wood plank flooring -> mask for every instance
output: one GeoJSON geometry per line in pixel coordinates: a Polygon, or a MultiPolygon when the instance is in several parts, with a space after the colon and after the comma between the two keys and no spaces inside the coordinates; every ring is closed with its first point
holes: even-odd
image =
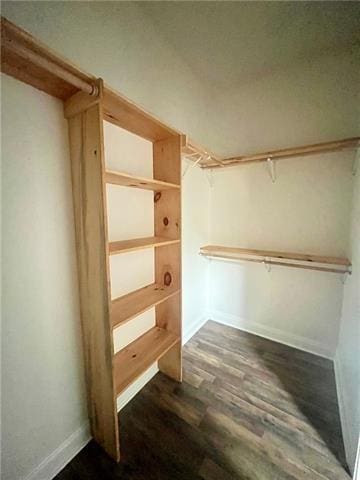
{"type": "Polygon", "coordinates": [[[118,465],[112,461],[91,441],[57,476],[55,480],[93,480],[97,479],[138,480],[348,480],[341,434],[332,362],[322,358],[210,321],[184,346],[184,382],[178,385],[159,372],[119,414],[122,460],[118,465]]]}

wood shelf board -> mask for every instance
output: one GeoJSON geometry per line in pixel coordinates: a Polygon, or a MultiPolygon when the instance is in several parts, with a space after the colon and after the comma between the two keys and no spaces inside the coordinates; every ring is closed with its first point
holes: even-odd
{"type": "Polygon", "coordinates": [[[217,255],[221,254],[250,256],[266,258],[274,258],[278,259],[302,261],[312,263],[319,263],[335,265],[340,265],[348,267],[351,266],[351,262],[346,258],[328,256],[324,256],[309,254],[297,253],[283,252],[267,250],[249,249],[234,247],[230,247],[215,245],[209,245],[200,248],[200,252],[205,255],[211,255],[212,254],[217,255]]]}
{"type": "Polygon", "coordinates": [[[123,253],[138,250],[147,248],[158,247],[180,243],[180,239],[173,239],[157,236],[148,237],[126,240],[111,242],[109,244],[109,254],[111,255],[123,253]]]}
{"type": "Polygon", "coordinates": [[[105,175],[105,179],[106,183],[123,186],[136,188],[155,191],[174,190],[179,190],[181,186],[172,183],[164,182],[160,180],[146,178],[133,176],[129,174],[120,172],[112,171],[107,171],[105,175]]]}
{"type": "Polygon", "coordinates": [[[154,283],[152,284],[113,300],[111,306],[111,320],[113,328],[120,326],[149,309],[167,300],[178,293],[179,293],[180,289],[171,287],[167,287],[159,284],[154,283]]]}
{"type": "Polygon", "coordinates": [[[296,157],[301,157],[344,150],[358,147],[360,142],[360,137],[354,137],[325,142],[314,144],[288,148],[247,155],[242,155],[234,157],[222,159],[222,166],[215,162],[210,161],[201,166],[206,169],[211,168],[227,167],[250,163],[267,161],[269,158],[273,160],[288,159],[296,157]]]}
{"type": "Polygon", "coordinates": [[[137,135],[153,142],[182,134],[180,132],[166,125],[155,117],[144,110],[125,97],[108,86],[105,86],[103,102],[104,110],[104,120],[108,121],[137,135]]]}
{"type": "Polygon", "coordinates": [[[119,352],[114,357],[114,379],[116,394],[118,395],[122,392],[131,384],[155,362],[168,352],[176,343],[180,342],[180,338],[172,333],[158,327],[154,327],[119,352]]]}
{"type": "Polygon", "coordinates": [[[59,72],[67,73],[69,78],[74,77],[81,82],[91,85],[96,81],[96,77],[88,74],[81,70],[67,59],[59,55],[40,41],[5,18],[1,16],[1,71],[19,80],[62,100],[66,100],[80,90],[77,87],[59,72]]]}

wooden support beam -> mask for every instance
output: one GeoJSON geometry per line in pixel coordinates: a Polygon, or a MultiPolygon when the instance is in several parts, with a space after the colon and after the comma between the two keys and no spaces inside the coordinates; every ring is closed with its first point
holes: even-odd
{"type": "Polygon", "coordinates": [[[76,67],[72,63],[55,53],[27,32],[21,29],[3,17],[1,17],[1,71],[58,98],[65,100],[80,90],[88,94],[97,94],[96,82],[96,78],[87,74],[76,67]]]}
{"type": "MultiPolygon", "coordinates": [[[[306,156],[337,151],[359,147],[360,137],[349,138],[327,142],[284,149],[269,151],[261,153],[234,157],[230,158],[226,158],[222,160],[222,167],[227,167],[251,163],[267,161],[269,158],[275,160],[306,156]]],[[[205,169],[219,168],[219,164],[212,162],[201,166],[205,169]]]]}
{"type": "Polygon", "coordinates": [[[94,438],[114,460],[119,461],[119,437],[112,366],[113,356],[112,328],[110,318],[109,268],[104,173],[103,124],[101,104],[96,104],[68,120],[70,146],[74,211],[80,298],[81,321],[82,327],[89,417],[92,434],[94,438]]]}

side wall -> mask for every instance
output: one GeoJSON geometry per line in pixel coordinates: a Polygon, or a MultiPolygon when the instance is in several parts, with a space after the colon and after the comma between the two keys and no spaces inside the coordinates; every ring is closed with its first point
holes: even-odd
{"type": "Polygon", "coordinates": [[[185,175],[182,182],[182,214],[183,218],[182,239],[183,248],[182,252],[183,316],[183,343],[186,343],[208,318],[208,301],[209,267],[208,262],[199,255],[200,247],[208,242],[210,186],[204,172],[197,167],[193,168],[188,160],[183,160],[183,171],[185,175]]]}
{"type": "MultiPolygon", "coordinates": [[[[276,165],[277,180],[273,184],[265,163],[255,164],[214,172],[214,185],[211,191],[210,222],[210,243],[248,248],[269,249],[339,256],[346,256],[353,177],[351,171],[354,152],[342,152],[312,157],[278,161],[276,165]]],[[[273,266],[269,273],[262,264],[228,262],[211,260],[210,275],[211,280],[210,309],[212,318],[294,346],[328,357],[333,357],[337,345],[343,286],[341,275],[277,266],[273,266]]]]}
{"type": "MultiPolygon", "coordinates": [[[[360,167],[359,165],[355,179],[352,213],[351,230],[349,254],[352,261],[352,274],[345,283],[341,319],[339,341],[335,359],[335,369],[343,434],[348,464],[353,471],[355,464],[356,454],[360,433],[360,167]]],[[[358,463],[358,474],[360,477],[360,457],[358,463]]]]}
{"type": "Polygon", "coordinates": [[[2,479],[7,480],[21,479],[34,472],[33,480],[44,477],[35,470],[46,458],[60,447],[55,463],[67,460],[68,451],[75,444],[79,447],[88,441],[87,420],[80,330],[78,290],[70,167],[66,121],[63,116],[63,106],[61,102],[2,74],[2,189],[3,243],[2,340],[2,479]]]}

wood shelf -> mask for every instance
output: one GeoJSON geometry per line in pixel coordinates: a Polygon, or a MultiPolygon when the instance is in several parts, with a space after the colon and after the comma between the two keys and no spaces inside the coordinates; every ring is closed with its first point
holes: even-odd
{"type": "Polygon", "coordinates": [[[296,268],[308,269],[322,271],[337,273],[343,273],[350,272],[351,263],[347,258],[298,253],[283,252],[267,250],[248,249],[237,247],[231,247],[215,245],[209,245],[200,248],[200,254],[208,257],[224,259],[247,261],[267,264],[272,265],[286,266],[296,268]],[[326,265],[331,265],[345,268],[333,268],[326,265]],[[303,264],[299,263],[292,263],[288,261],[303,262],[303,264]],[[327,266],[321,266],[322,263],[327,266]]]}
{"type": "Polygon", "coordinates": [[[155,306],[167,300],[180,291],[178,288],[168,287],[154,283],[118,298],[112,301],[111,308],[111,321],[113,328],[115,328],[127,322],[138,315],[155,306]]]}
{"type": "Polygon", "coordinates": [[[171,183],[165,182],[158,180],[139,177],[134,176],[124,173],[112,171],[107,171],[105,175],[105,179],[106,183],[110,184],[143,189],[155,191],[174,190],[179,190],[181,186],[171,183]]]}
{"type": "Polygon", "coordinates": [[[114,357],[114,381],[117,396],[121,393],[154,363],[170,350],[176,343],[180,342],[180,338],[172,333],[164,329],[158,327],[154,327],[119,352],[114,357]]]}
{"type": "Polygon", "coordinates": [[[297,157],[301,157],[344,150],[358,148],[360,141],[360,136],[315,144],[293,147],[282,149],[247,155],[243,155],[230,158],[226,158],[222,159],[221,164],[210,160],[205,164],[201,165],[202,168],[212,168],[227,167],[251,163],[267,161],[269,159],[273,160],[288,159],[297,157]]]}
{"type": "Polygon", "coordinates": [[[149,248],[155,247],[159,247],[169,245],[180,243],[180,239],[171,239],[163,237],[157,236],[152,237],[148,237],[126,240],[118,241],[109,243],[109,254],[113,255],[133,251],[149,248]]]}

